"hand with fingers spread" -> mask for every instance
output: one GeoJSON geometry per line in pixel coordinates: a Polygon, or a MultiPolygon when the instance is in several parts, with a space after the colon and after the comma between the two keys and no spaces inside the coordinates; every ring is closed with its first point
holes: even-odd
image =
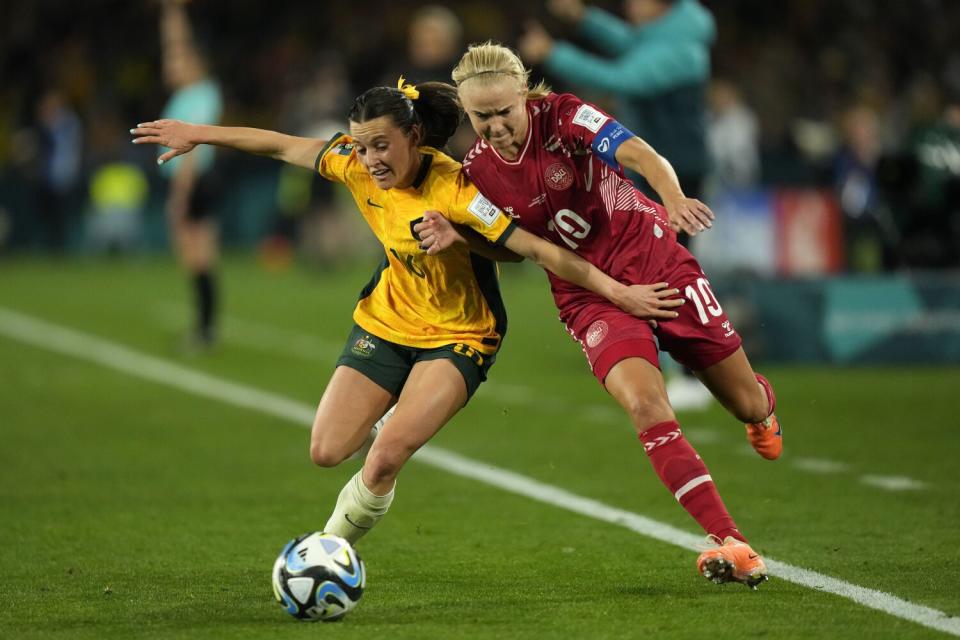
{"type": "Polygon", "coordinates": [[[134,135],[133,144],[156,144],[170,149],[158,157],[157,163],[161,164],[175,157],[190,152],[197,144],[197,132],[201,125],[197,125],[177,120],[163,119],[139,124],[129,132],[134,135]]]}
{"type": "Polygon", "coordinates": [[[674,297],[680,294],[679,289],[671,288],[665,281],[650,285],[632,285],[625,287],[623,295],[615,301],[620,308],[637,317],[649,320],[652,326],[656,327],[656,322],[673,319],[679,315],[674,309],[684,304],[685,299],[674,297]]]}
{"type": "Polygon", "coordinates": [[[429,255],[434,255],[458,242],[467,243],[466,239],[460,234],[451,222],[438,211],[432,210],[425,212],[422,221],[413,226],[413,231],[420,236],[420,247],[429,255]]]}
{"type": "Polygon", "coordinates": [[[698,199],[685,197],[677,200],[665,202],[664,206],[668,212],[670,224],[675,231],[684,231],[693,236],[711,227],[715,216],[711,209],[698,199]]]}

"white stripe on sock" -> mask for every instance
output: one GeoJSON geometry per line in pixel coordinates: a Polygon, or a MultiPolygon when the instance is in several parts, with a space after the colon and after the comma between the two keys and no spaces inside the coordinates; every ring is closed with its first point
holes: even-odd
{"type": "Polygon", "coordinates": [[[695,478],[689,481],[678,490],[675,494],[675,497],[678,501],[687,493],[703,483],[712,482],[712,477],[708,474],[706,474],[695,478]]]}

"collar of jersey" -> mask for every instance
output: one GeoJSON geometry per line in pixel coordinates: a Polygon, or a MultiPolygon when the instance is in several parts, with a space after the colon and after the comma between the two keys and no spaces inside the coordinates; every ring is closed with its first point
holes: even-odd
{"type": "Polygon", "coordinates": [[[421,152],[421,164],[413,182],[408,188],[419,190],[420,189],[428,174],[432,164],[433,158],[432,154],[421,152]]]}

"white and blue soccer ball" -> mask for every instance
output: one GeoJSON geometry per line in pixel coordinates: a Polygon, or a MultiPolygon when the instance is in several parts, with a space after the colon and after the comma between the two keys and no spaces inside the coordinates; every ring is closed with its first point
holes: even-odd
{"type": "Polygon", "coordinates": [[[332,621],[340,619],[356,606],[364,590],[366,578],[365,566],[353,547],[344,538],[321,532],[315,532],[300,536],[287,543],[274,564],[272,576],[273,589],[277,600],[289,614],[301,620],[316,621],[332,621]]]}

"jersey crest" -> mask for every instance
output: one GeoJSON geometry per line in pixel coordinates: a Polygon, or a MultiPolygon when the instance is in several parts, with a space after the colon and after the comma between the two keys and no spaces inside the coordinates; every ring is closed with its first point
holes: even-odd
{"type": "Polygon", "coordinates": [[[574,180],[572,171],[562,163],[557,162],[548,166],[544,173],[545,182],[547,187],[557,191],[562,191],[570,188],[574,180]]]}
{"type": "Polygon", "coordinates": [[[331,151],[337,155],[348,156],[350,155],[355,147],[355,143],[348,143],[344,142],[336,145],[331,151]]]}

